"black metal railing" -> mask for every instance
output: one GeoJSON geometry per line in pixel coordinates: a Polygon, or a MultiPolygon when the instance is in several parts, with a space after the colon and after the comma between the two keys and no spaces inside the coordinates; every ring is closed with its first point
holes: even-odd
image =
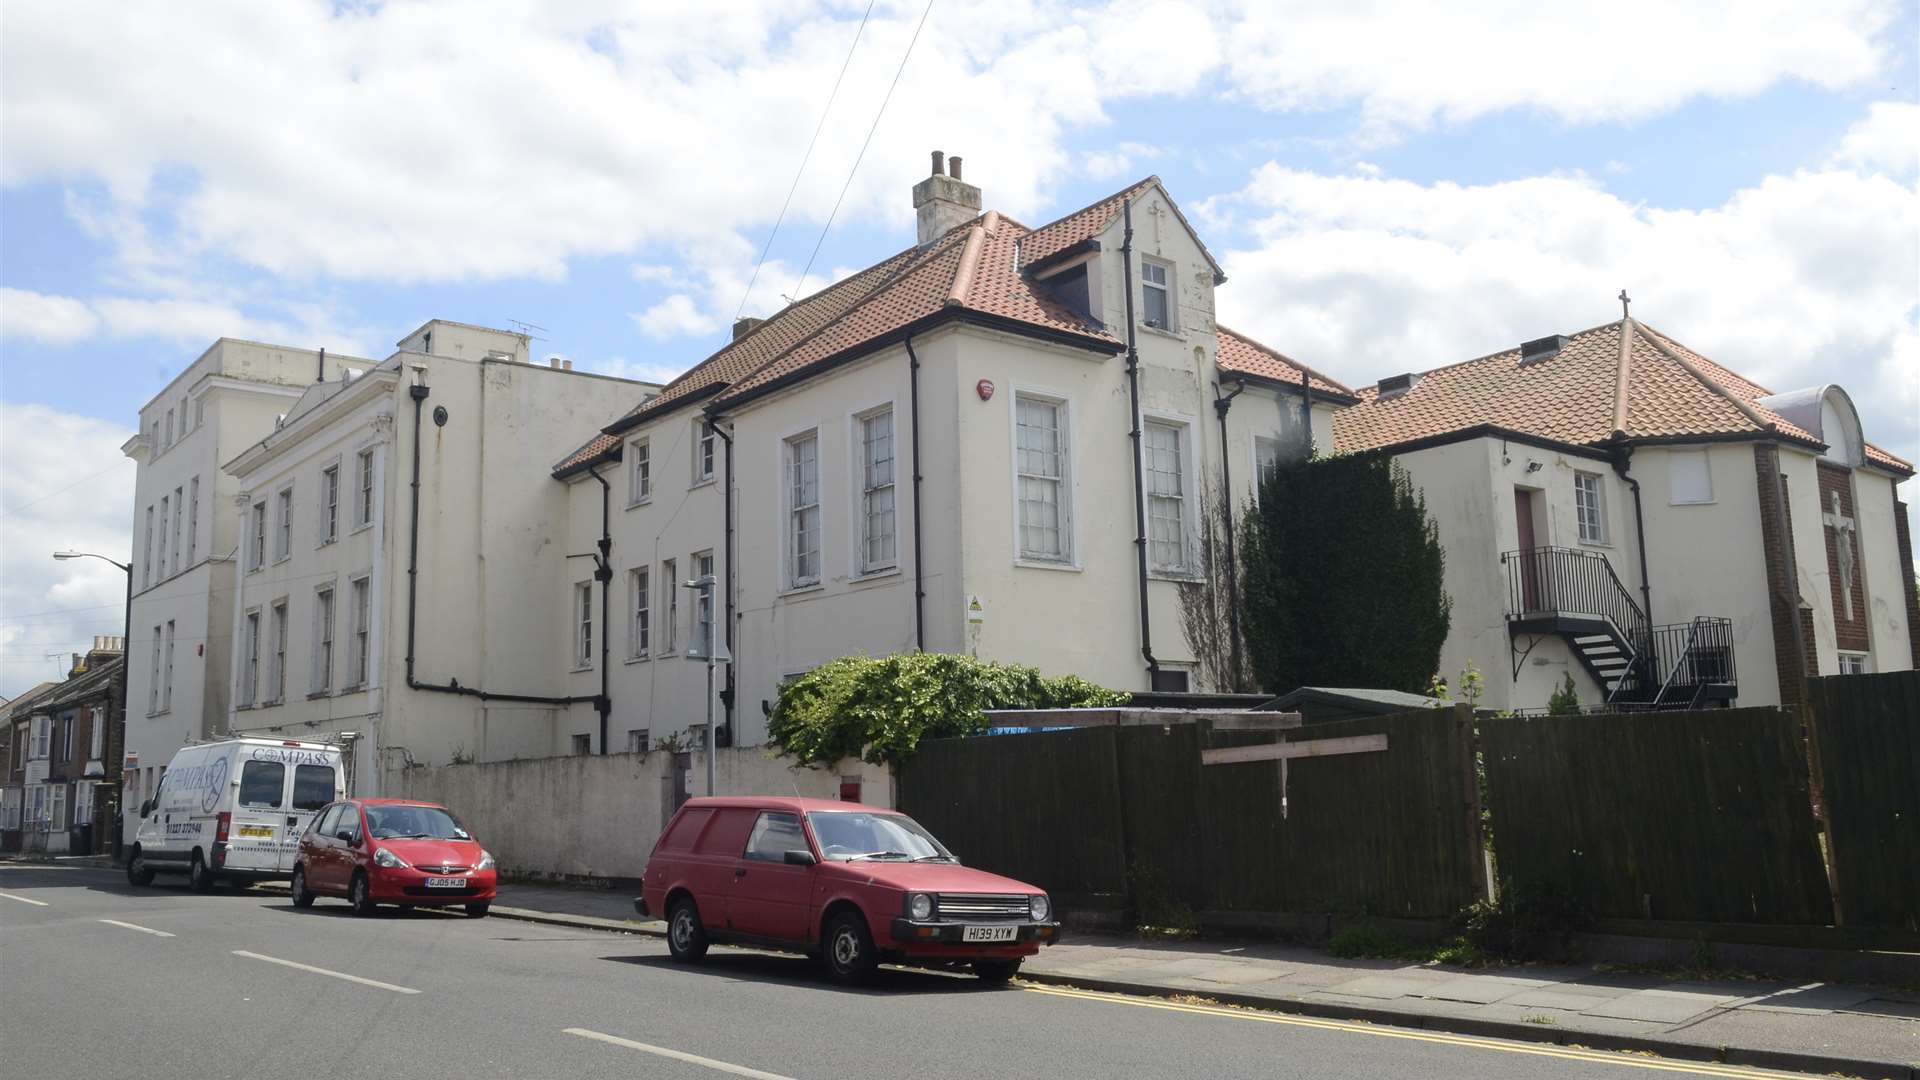
{"type": "Polygon", "coordinates": [[[1510,620],[1545,615],[1588,616],[1610,620],[1624,639],[1635,643],[1647,633],[1647,618],[1604,554],[1560,547],[1538,547],[1501,553],[1508,577],[1507,615],[1510,620]]]}
{"type": "Polygon", "coordinates": [[[1702,616],[1685,623],[1654,627],[1649,631],[1647,653],[1654,701],[1690,700],[1700,688],[1737,683],[1731,619],[1702,616]]]}

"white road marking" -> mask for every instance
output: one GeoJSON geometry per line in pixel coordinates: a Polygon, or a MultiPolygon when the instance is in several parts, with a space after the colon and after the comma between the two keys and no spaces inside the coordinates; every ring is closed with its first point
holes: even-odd
{"type": "Polygon", "coordinates": [[[582,1028],[563,1029],[564,1033],[582,1037],[704,1067],[713,1070],[756,1080],[793,1080],[789,1077],[712,1059],[693,1054],[630,1040],[582,1028]]]}
{"type": "Polygon", "coordinates": [[[110,919],[98,919],[102,923],[140,932],[158,937],[171,938],[177,936],[171,933],[150,928],[127,922],[110,919]]]}
{"type": "Polygon", "coordinates": [[[312,973],[323,975],[359,984],[403,994],[419,994],[419,990],[400,986],[284,959],[276,958],[244,950],[233,950],[232,955],[258,960],[312,973]]]}
{"type": "Polygon", "coordinates": [[[14,900],[36,906],[50,906],[48,903],[9,893],[0,892],[0,898],[14,900]]]}

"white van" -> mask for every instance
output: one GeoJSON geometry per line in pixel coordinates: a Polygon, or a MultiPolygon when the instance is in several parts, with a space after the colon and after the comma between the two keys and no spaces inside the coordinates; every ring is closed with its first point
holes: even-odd
{"type": "Polygon", "coordinates": [[[202,892],[221,880],[290,879],[300,840],[317,811],[346,796],[340,747],[325,744],[252,738],[237,738],[181,748],[172,759],[154,796],[139,808],[140,822],[127,865],[128,880],[135,885],[149,885],[156,872],[185,872],[191,887],[202,892]]]}

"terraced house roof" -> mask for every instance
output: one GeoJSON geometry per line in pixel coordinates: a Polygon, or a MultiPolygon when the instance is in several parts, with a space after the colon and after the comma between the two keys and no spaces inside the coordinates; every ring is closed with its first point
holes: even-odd
{"type": "MultiPolygon", "coordinates": [[[[558,463],[554,474],[565,477],[619,454],[623,434],[651,419],[703,400],[723,410],[813,375],[949,319],[959,319],[1107,353],[1121,352],[1124,343],[1113,332],[1058,300],[1044,283],[1023,272],[1041,256],[1093,237],[1109,225],[1125,200],[1160,182],[1151,177],[1035,231],[991,210],[923,244],[903,251],[787,307],[708,357],[558,463]]],[[[1279,353],[1222,330],[1222,367],[1272,381],[1296,383],[1304,369],[1279,353]]],[[[1316,392],[1353,397],[1350,390],[1311,372],[1316,392]]]]}
{"type": "MultiPolygon", "coordinates": [[[[1567,444],[1597,446],[1619,440],[1650,442],[1713,438],[1774,437],[1822,449],[1822,440],[1761,404],[1772,393],[1637,320],[1625,319],[1569,335],[1552,356],[1523,363],[1520,347],[1410,376],[1410,387],[1383,392],[1379,384],[1359,389],[1360,404],[1335,414],[1335,446],[1341,453],[1397,447],[1484,428],[1516,432],[1567,444]]],[[[1911,474],[1912,465],[1868,443],[1865,451],[1871,465],[1911,474]]]]}

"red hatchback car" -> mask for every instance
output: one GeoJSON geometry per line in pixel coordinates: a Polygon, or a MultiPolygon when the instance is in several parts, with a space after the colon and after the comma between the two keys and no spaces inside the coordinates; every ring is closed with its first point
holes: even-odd
{"type": "Polygon", "coordinates": [[[882,960],[945,965],[969,964],[980,978],[1002,982],[1013,977],[1023,959],[1058,939],[1059,927],[1043,889],[963,865],[919,824],[899,812],[820,798],[696,798],[684,804],[658,840],[643,873],[642,894],[634,903],[642,917],[652,913],[667,919],[669,952],[679,961],[697,961],[712,942],[734,942],[817,955],[839,982],[859,982],[882,960]]]}
{"type": "Polygon", "coordinates": [[[451,812],[436,804],[393,799],[359,799],[332,803],[319,812],[302,838],[293,871],[292,894],[294,906],[309,907],[320,894],[347,898],[357,915],[371,914],[381,903],[408,906],[463,906],[468,917],[486,916],[496,892],[497,876],[494,859],[451,812]]]}

